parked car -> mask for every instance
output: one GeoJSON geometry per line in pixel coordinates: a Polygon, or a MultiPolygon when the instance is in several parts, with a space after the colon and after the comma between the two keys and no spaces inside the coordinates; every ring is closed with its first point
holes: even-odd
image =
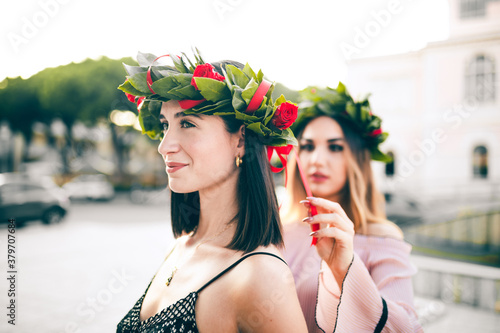
{"type": "Polygon", "coordinates": [[[66,214],[69,208],[69,200],[62,190],[54,184],[39,181],[26,176],[15,175],[15,176],[0,174],[0,219],[1,223],[7,223],[9,218],[14,218],[18,224],[31,220],[41,220],[47,224],[55,223],[61,221],[66,214]]]}
{"type": "Polygon", "coordinates": [[[71,199],[105,200],[104,201],[113,199],[116,194],[112,185],[108,180],[104,174],[88,174],[78,176],[62,186],[71,199]]]}

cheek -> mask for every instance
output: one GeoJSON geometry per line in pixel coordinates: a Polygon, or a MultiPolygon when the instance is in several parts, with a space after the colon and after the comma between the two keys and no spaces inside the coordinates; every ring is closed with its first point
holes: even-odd
{"type": "Polygon", "coordinates": [[[199,174],[207,178],[218,178],[223,175],[226,175],[231,169],[232,162],[234,162],[229,147],[227,147],[227,142],[216,140],[207,140],[206,138],[192,147],[190,154],[192,159],[193,165],[199,174]]]}

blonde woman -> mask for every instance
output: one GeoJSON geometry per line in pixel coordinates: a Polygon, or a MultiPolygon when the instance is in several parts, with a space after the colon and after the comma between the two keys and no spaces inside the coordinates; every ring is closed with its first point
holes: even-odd
{"type": "Polygon", "coordinates": [[[411,277],[417,272],[408,259],[412,247],[403,240],[403,234],[397,226],[385,218],[383,196],[376,190],[370,160],[388,161],[388,157],[379,151],[378,146],[388,135],[381,131],[381,119],[372,114],[367,100],[358,103],[354,102],[343,85],[339,84],[337,89],[306,89],[303,93],[306,100],[293,129],[299,143],[299,166],[295,158],[290,158],[288,164],[288,199],[282,210],[282,220],[285,225],[285,247],[284,256],[294,275],[298,296],[310,332],[422,332],[414,309],[411,277]],[[298,169],[300,165],[305,183],[310,186],[313,197],[306,197],[306,191],[298,169]],[[317,215],[311,216],[309,209],[313,206],[317,208],[317,215]],[[320,226],[319,230],[310,233],[310,226],[320,226]],[[311,238],[316,238],[316,246],[311,246],[311,238]]]}

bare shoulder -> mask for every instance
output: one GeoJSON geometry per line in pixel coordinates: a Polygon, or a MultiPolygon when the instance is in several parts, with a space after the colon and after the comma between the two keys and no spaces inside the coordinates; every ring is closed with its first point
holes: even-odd
{"type": "Polygon", "coordinates": [[[388,221],[384,223],[367,223],[367,233],[369,236],[384,237],[394,238],[396,239],[403,240],[404,236],[400,228],[393,222],[388,221]]]}
{"type": "MultiPolygon", "coordinates": [[[[287,265],[279,259],[271,255],[259,254],[246,258],[233,273],[238,275],[232,280],[232,292],[239,317],[239,331],[244,332],[250,331],[269,332],[306,332],[307,330],[295,289],[293,276],[287,265]],[[259,327],[246,327],[254,321],[255,316],[259,316],[259,327]]],[[[266,252],[281,257],[279,250],[274,247],[258,248],[255,252],[266,252]]]]}
{"type": "Polygon", "coordinates": [[[267,247],[263,248],[259,248],[252,253],[260,252],[260,254],[251,255],[238,265],[238,273],[242,275],[239,281],[241,288],[246,291],[251,290],[258,293],[261,290],[266,290],[270,284],[279,282],[282,284],[291,278],[291,280],[293,285],[293,278],[289,269],[286,263],[279,259],[282,257],[278,249],[274,247],[267,247]]]}

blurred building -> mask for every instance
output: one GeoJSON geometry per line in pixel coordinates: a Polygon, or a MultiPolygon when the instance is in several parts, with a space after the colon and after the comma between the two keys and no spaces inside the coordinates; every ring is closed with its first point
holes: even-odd
{"type": "Polygon", "coordinates": [[[394,165],[374,164],[375,172],[382,188],[389,191],[409,192],[430,198],[463,199],[480,196],[485,199],[500,198],[500,88],[497,70],[500,63],[500,0],[449,0],[449,36],[447,40],[431,43],[421,50],[404,54],[351,60],[349,64],[349,77],[347,85],[353,94],[372,92],[371,102],[374,112],[383,118],[383,128],[391,134],[382,148],[394,155],[394,165]]]}

